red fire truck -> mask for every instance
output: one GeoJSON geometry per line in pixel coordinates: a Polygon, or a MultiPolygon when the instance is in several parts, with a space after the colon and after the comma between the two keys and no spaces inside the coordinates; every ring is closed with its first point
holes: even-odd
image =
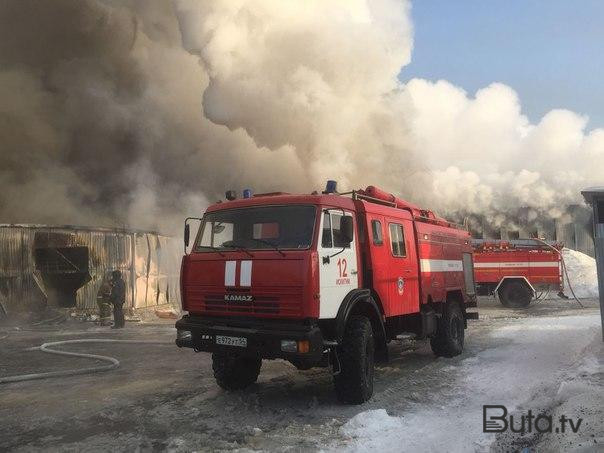
{"type": "Polygon", "coordinates": [[[564,298],[563,289],[562,267],[560,251],[563,244],[552,242],[548,243],[540,240],[531,239],[509,240],[485,240],[473,239],[472,243],[474,250],[474,265],[477,290],[479,295],[495,295],[504,306],[518,308],[527,307],[533,298],[544,292],[554,291],[564,298]]]}
{"type": "MultiPolygon", "coordinates": [[[[472,264],[472,249],[468,232],[425,210],[373,187],[338,195],[331,180],[324,192],[305,195],[278,193],[252,195],[247,189],[240,200],[227,191],[227,201],[212,204],[204,215],[191,251],[182,259],[181,284],[183,310],[189,313],[176,323],[178,346],[212,353],[214,375],[219,385],[226,389],[242,389],[256,381],[263,359],[286,359],[300,369],[322,366],[332,368],[336,392],[342,402],[361,403],[372,397],[374,360],[387,360],[387,343],[405,332],[429,339],[435,355],[450,357],[462,353],[467,319],[476,315],[465,311],[468,306],[476,306],[472,264]]],[[[185,223],[185,249],[189,239],[189,226],[185,223]]]]}

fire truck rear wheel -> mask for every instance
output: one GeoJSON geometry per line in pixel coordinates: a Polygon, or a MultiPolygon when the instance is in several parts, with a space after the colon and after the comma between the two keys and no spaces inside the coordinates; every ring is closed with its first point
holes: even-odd
{"type": "Polygon", "coordinates": [[[355,316],[348,320],[341,346],[338,350],[338,357],[340,365],[340,372],[334,376],[335,389],[339,400],[345,403],[354,404],[360,404],[370,399],[373,393],[374,361],[374,341],[372,327],[369,319],[363,316],[355,316]]]}
{"type": "Polygon", "coordinates": [[[524,281],[508,281],[503,283],[498,291],[498,295],[501,302],[505,307],[516,308],[527,308],[531,301],[533,296],[531,289],[524,281]]]}
{"type": "Polygon", "coordinates": [[[445,305],[442,315],[438,321],[437,332],[430,340],[431,347],[434,354],[438,356],[451,357],[461,354],[463,352],[464,340],[464,318],[459,304],[455,301],[451,301],[445,305]]]}
{"type": "Polygon", "coordinates": [[[238,390],[243,389],[256,382],[259,374],[262,362],[260,358],[248,357],[219,353],[212,353],[212,367],[217,384],[222,388],[226,390],[238,390]]]}

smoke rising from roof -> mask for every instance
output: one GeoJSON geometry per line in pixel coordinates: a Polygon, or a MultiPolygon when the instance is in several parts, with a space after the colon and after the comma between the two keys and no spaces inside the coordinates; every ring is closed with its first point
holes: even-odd
{"type": "Polygon", "coordinates": [[[586,118],[565,110],[554,110],[532,125],[522,113],[517,95],[510,87],[495,83],[471,95],[445,81],[432,82],[416,79],[402,84],[396,76],[411,59],[412,33],[408,2],[389,0],[357,0],[286,2],[275,0],[226,1],[58,0],[5,0],[0,7],[0,166],[0,215],[3,222],[26,222],[119,225],[175,231],[183,216],[200,214],[208,202],[219,198],[226,189],[306,191],[320,188],[327,177],[338,179],[341,188],[355,188],[374,183],[441,212],[484,213],[501,222],[507,212],[524,205],[553,218],[562,214],[565,204],[579,202],[578,189],[597,182],[603,173],[604,129],[585,131],[586,118]]]}

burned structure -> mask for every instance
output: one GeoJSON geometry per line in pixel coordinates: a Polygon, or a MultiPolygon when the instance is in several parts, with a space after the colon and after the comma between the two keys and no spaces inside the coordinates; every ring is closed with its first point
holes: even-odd
{"type": "Polygon", "coordinates": [[[181,252],[174,239],[154,232],[120,229],[64,226],[1,224],[0,229],[0,316],[14,313],[43,310],[47,307],[71,308],[86,312],[97,311],[96,295],[103,282],[113,270],[120,270],[126,283],[126,303],[124,308],[130,311],[180,305],[179,282],[179,266],[181,252]]]}
{"type": "Polygon", "coordinates": [[[494,239],[511,240],[531,238],[536,237],[561,243],[567,247],[581,252],[593,257],[594,252],[591,211],[582,205],[571,205],[566,207],[564,213],[557,218],[542,217],[530,208],[520,208],[512,215],[508,213],[502,221],[494,221],[494,219],[478,215],[469,215],[465,217],[461,215],[453,216],[457,221],[467,223],[473,238],[482,239],[494,239]]]}

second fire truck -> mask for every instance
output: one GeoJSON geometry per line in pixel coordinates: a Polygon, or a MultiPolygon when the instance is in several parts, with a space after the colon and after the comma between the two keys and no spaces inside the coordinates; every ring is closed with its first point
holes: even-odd
{"type": "Polygon", "coordinates": [[[472,243],[474,248],[474,263],[476,284],[479,295],[495,295],[504,306],[514,308],[523,308],[528,306],[533,299],[546,292],[553,292],[564,298],[561,254],[562,244],[533,239],[507,240],[482,240],[474,239],[472,243]]]}
{"type": "MultiPolygon", "coordinates": [[[[434,353],[439,356],[451,357],[462,353],[467,319],[473,315],[465,309],[475,305],[475,298],[470,237],[467,231],[425,210],[371,186],[344,196],[337,194],[334,182],[329,182],[325,192],[297,195],[278,193],[252,195],[248,190],[240,200],[228,193],[228,200],[211,205],[205,213],[191,250],[182,260],[181,283],[183,310],[188,312],[177,324],[177,345],[212,353],[214,375],[218,384],[225,389],[242,389],[257,381],[263,359],[286,359],[301,370],[318,366],[331,367],[338,399],[348,403],[363,403],[373,394],[374,361],[388,359],[387,343],[403,333],[411,333],[420,338],[429,338],[434,353]]],[[[189,225],[185,229],[185,241],[188,245],[189,225]]]]}

